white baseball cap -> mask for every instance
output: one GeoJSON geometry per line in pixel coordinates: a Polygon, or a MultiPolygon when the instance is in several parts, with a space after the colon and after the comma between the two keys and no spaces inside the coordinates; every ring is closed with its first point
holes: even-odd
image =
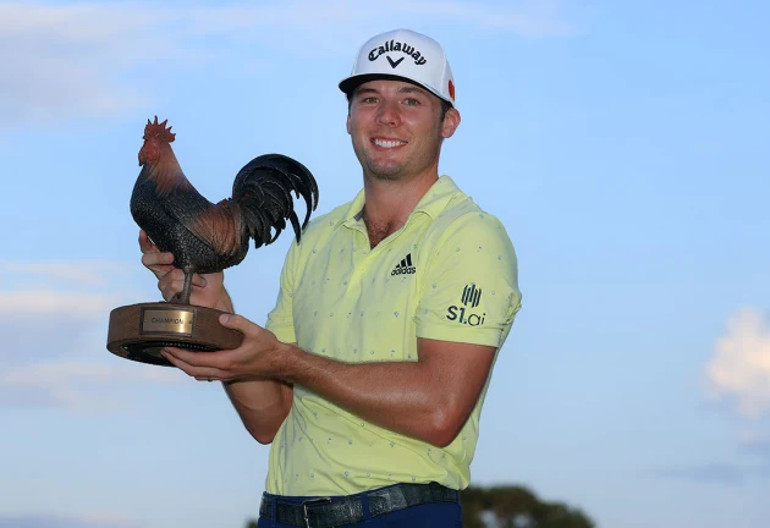
{"type": "Polygon", "coordinates": [[[405,29],[397,29],[376,36],[367,41],[360,49],[350,75],[339,83],[339,88],[348,95],[360,84],[376,79],[401,79],[412,82],[423,87],[440,98],[454,105],[455,99],[455,89],[452,73],[443,48],[438,42],[424,35],[405,29]]]}

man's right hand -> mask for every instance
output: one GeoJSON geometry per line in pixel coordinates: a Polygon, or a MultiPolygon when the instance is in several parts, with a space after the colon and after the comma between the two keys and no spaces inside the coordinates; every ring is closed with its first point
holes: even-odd
{"type": "MultiPolygon", "coordinates": [[[[142,252],[141,263],[155,275],[158,280],[158,288],[166,301],[171,301],[176,294],[182,291],[184,284],[184,271],[173,265],[174,257],[170,252],[161,252],[144,231],[140,229],[139,236],[139,245],[142,252]]],[[[224,276],[223,272],[202,275],[198,274],[193,274],[190,303],[194,305],[215,308],[228,312],[232,312],[232,306],[223,284],[224,276]]]]}

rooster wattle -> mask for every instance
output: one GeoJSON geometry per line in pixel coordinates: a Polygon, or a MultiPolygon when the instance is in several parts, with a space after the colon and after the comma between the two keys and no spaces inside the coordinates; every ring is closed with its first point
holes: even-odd
{"type": "Polygon", "coordinates": [[[278,154],[266,154],[253,159],[238,172],[233,183],[232,196],[215,204],[210,202],[199,193],[185,176],[170,145],[176,138],[170,127],[166,128],[167,120],[159,123],[156,116],[154,122],[148,121],[144,133],[144,143],[139,152],[139,164],[143,167],[135,184],[130,202],[131,213],[134,219],[161,251],[172,252],[175,265],[185,271],[185,287],[175,300],[185,304],[189,303],[191,282],[193,273],[213,273],[240,263],[245,257],[248,250],[249,239],[253,239],[256,248],[272,243],[285,227],[288,219],[299,242],[302,232],[318,202],[318,187],[313,175],[305,166],[289,157],[278,154]],[[294,210],[292,193],[304,199],[307,211],[301,225],[294,210]]]}

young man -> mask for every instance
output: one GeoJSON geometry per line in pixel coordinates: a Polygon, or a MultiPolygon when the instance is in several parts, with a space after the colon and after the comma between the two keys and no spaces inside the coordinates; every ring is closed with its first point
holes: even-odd
{"type": "MultiPolygon", "coordinates": [[[[439,156],[443,140],[452,136],[461,119],[454,105],[454,81],[442,47],[432,39],[405,29],[375,36],[362,46],[351,75],[339,83],[349,102],[347,128],[363,171],[363,190],[352,201],[313,221],[286,257],[277,304],[263,329],[239,315],[222,316],[222,325],[242,331],[246,339],[238,349],[204,354],[176,349],[163,351],[168,360],[198,380],[221,380],[246,429],[261,443],[272,443],[265,493],[260,510],[259,527],[310,526],[459,526],[462,520],[457,492],[469,484],[469,466],[476,446],[480,410],[495,357],[507,335],[520,305],[515,252],[501,222],[479,209],[447,176],[438,177],[439,156]]],[[[182,288],[182,271],[172,267],[173,256],[159,252],[142,232],[140,239],[144,264],[155,273],[166,300],[182,288]]],[[[195,277],[192,303],[234,312],[221,273],[195,277]]]]}

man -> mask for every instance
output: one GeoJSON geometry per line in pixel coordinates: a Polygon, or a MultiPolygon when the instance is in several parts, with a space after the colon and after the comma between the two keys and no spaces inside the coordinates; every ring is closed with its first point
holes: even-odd
{"type": "MultiPolygon", "coordinates": [[[[457,491],[469,484],[469,467],[477,441],[479,415],[492,365],[520,306],[515,252],[500,221],[480,210],[447,176],[438,177],[439,155],[443,140],[452,136],[460,122],[451,70],[441,46],[428,37],[404,29],[372,37],[361,49],[351,75],[339,84],[348,99],[347,129],[363,172],[363,189],[354,200],[311,222],[298,245],[293,244],[284,263],[278,300],[264,329],[238,315],[222,316],[221,324],[244,332],[244,342],[237,350],[201,353],[169,348],[162,353],[169,361],[198,380],[221,380],[246,429],[261,443],[272,443],[265,493],[260,510],[259,527],[310,526],[458,526],[462,523],[457,491]]],[[[166,300],[181,290],[183,277],[170,254],[160,253],[142,232],[140,239],[144,264],[155,273],[166,300]]],[[[195,277],[192,302],[234,313],[221,273],[195,277]]]]}

